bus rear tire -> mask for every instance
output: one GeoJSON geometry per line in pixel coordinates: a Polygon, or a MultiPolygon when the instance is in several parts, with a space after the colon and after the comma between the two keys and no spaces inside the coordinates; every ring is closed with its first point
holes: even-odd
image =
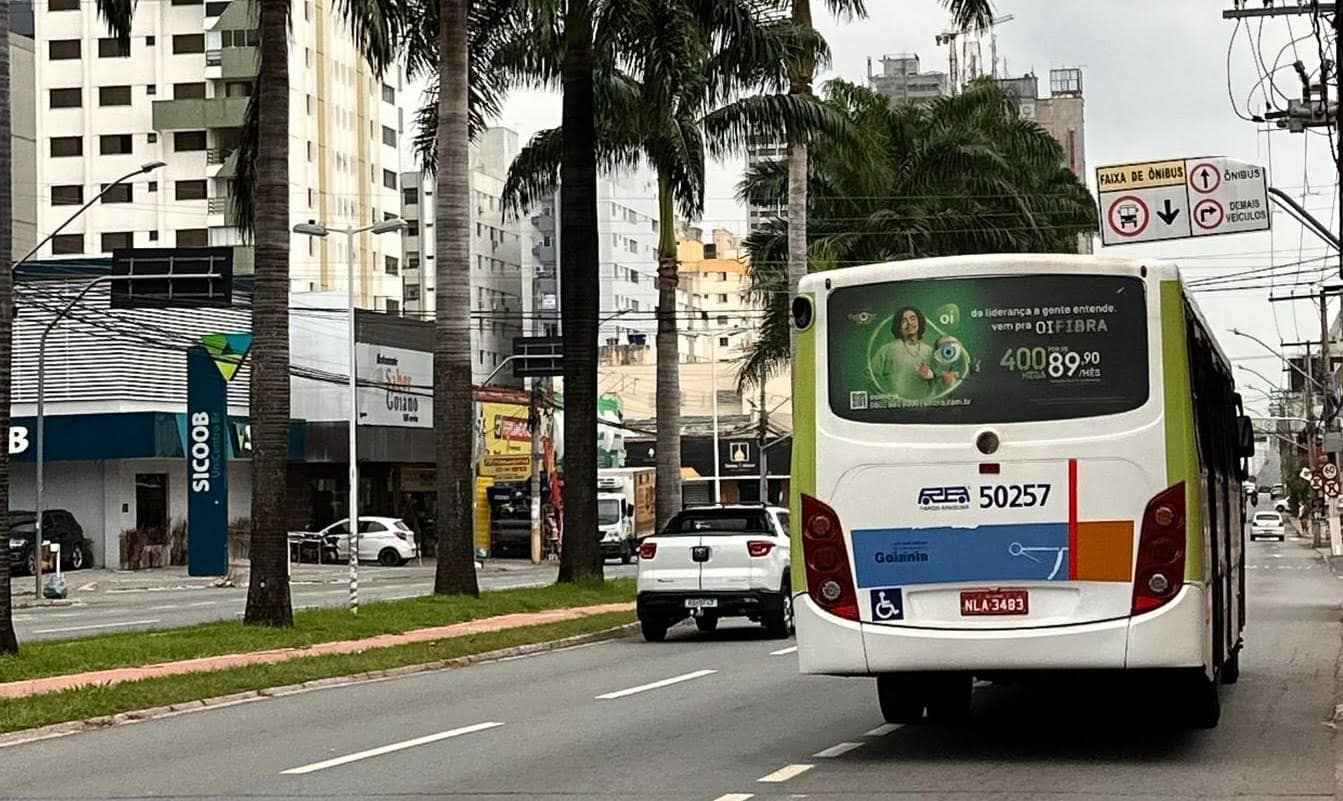
{"type": "Polygon", "coordinates": [[[914,724],[922,721],[925,702],[923,684],[912,676],[895,674],[877,676],[877,690],[879,705],[883,718],[888,724],[914,724]]]}
{"type": "Polygon", "coordinates": [[[1209,680],[1200,669],[1188,676],[1188,681],[1183,689],[1186,700],[1186,713],[1189,726],[1193,728],[1204,729],[1216,728],[1220,719],[1219,681],[1209,680]]]}

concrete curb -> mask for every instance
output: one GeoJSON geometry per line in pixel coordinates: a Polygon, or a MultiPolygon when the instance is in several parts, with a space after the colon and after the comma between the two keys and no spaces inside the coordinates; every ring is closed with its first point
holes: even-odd
{"type": "Polygon", "coordinates": [[[223,708],[269,699],[286,697],[321,690],[393,679],[416,674],[513,659],[616,639],[637,630],[638,623],[630,623],[597,632],[427,663],[316,680],[297,684],[236,693],[218,697],[132,711],[58,724],[0,735],[0,749],[50,739],[184,714],[223,708]]]}

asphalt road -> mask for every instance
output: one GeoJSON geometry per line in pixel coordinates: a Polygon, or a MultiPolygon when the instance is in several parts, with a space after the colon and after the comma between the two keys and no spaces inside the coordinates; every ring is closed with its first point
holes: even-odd
{"type": "MultiPolygon", "coordinates": [[[[246,586],[216,588],[211,586],[175,587],[171,580],[157,587],[103,588],[90,592],[72,592],[75,605],[30,607],[14,610],[15,626],[21,641],[74,638],[125,631],[167,628],[241,617],[246,601],[246,586]]],[[[391,600],[429,594],[433,584],[433,566],[384,567],[360,565],[360,602],[391,600]]],[[[481,589],[502,589],[553,584],[558,569],[554,564],[537,566],[519,562],[500,567],[501,560],[489,562],[480,575],[481,589]]],[[[325,580],[292,584],[294,609],[347,606],[348,590],[342,567],[327,567],[323,572],[325,580]]],[[[638,567],[608,563],[605,568],[606,576],[634,575],[638,567]]],[[[67,573],[67,584],[73,589],[89,581],[95,571],[67,573]]],[[[27,591],[32,576],[14,576],[15,586],[27,591]]],[[[307,575],[314,575],[313,566],[307,565],[307,575]]]]}
{"type": "Polygon", "coordinates": [[[977,690],[972,721],[952,727],[883,727],[870,681],[800,676],[788,641],[767,640],[756,627],[737,626],[706,636],[682,625],[665,644],[649,645],[633,637],[534,657],[319,691],[0,749],[0,798],[240,798],[519,799],[684,799],[691,801],[914,798],[919,799],[1317,799],[1334,797],[1338,736],[1329,725],[1337,698],[1342,587],[1312,550],[1298,541],[1250,545],[1250,618],[1241,684],[1225,689],[1222,725],[1211,731],[1173,732],[1162,724],[1166,711],[1141,698],[1100,687],[987,686],[977,690]]]}

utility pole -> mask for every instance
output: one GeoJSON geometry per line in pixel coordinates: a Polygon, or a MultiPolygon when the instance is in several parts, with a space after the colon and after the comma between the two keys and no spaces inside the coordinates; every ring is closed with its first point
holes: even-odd
{"type": "Polygon", "coordinates": [[[529,424],[531,439],[530,466],[530,556],[533,564],[540,564],[542,557],[541,483],[540,479],[541,467],[543,463],[541,451],[541,406],[540,401],[541,379],[532,378],[529,418],[529,424]]]}
{"type": "Polygon", "coordinates": [[[758,439],[759,479],[759,490],[761,503],[769,506],[768,479],[768,469],[766,449],[768,434],[768,415],[766,389],[765,370],[762,369],[759,378],[759,416],[758,439]]]}

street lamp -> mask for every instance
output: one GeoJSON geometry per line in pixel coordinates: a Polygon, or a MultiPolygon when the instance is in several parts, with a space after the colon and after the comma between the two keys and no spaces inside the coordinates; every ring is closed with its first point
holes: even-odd
{"type": "Polygon", "coordinates": [[[1310,382],[1310,384],[1327,393],[1327,388],[1312,377],[1282,354],[1257,337],[1232,327],[1229,332],[1235,335],[1250,339],[1259,344],[1270,353],[1278,358],[1291,369],[1301,374],[1306,381],[1310,382]]]}
{"type": "MultiPolygon", "coordinates": [[[[721,503],[721,466],[717,368],[718,361],[716,349],[719,336],[748,332],[753,329],[743,328],[731,328],[697,332],[679,332],[685,336],[690,337],[710,336],[710,347],[712,406],[712,429],[714,469],[713,477],[714,485],[714,503],[721,503]]],[[[759,458],[764,459],[763,452],[759,458]]]]}
{"type": "Polygon", "coordinates": [[[377,235],[400,231],[405,225],[404,219],[392,218],[365,226],[340,229],[312,221],[296,224],[293,228],[294,233],[323,238],[331,234],[344,234],[347,239],[347,294],[349,361],[349,420],[348,424],[349,482],[348,503],[349,605],[353,613],[358,613],[358,570],[357,535],[359,526],[358,507],[357,426],[358,418],[354,269],[355,236],[367,232],[377,235]]]}
{"type": "MultiPolygon", "coordinates": [[[[1238,368],[1242,370],[1250,373],[1265,381],[1271,388],[1277,383],[1258,371],[1245,365],[1238,365],[1238,368]]],[[[1279,389],[1275,389],[1275,391],[1282,392],[1283,390],[1279,389]]]]}
{"type": "MultiPolygon", "coordinates": [[[[35,477],[36,502],[35,507],[34,563],[35,595],[39,601],[42,597],[43,500],[44,422],[44,403],[45,349],[48,336],[60,321],[94,286],[111,281],[113,277],[109,275],[97,278],[85,285],[70,302],[57,312],[44,328],[39,344],[36,414],[37,420],[37,431],[35,477]]],[[[11,273],[15,271],[95,203],[114,188],[137,176],[165,166],[165,161],[150,161],[142,164],[139,168],[116,179],[78,209],[23,256],[11,265],[11,273]]],[[[125,279],[133,280],[135,276],[126,276],[125,279]]]]}

